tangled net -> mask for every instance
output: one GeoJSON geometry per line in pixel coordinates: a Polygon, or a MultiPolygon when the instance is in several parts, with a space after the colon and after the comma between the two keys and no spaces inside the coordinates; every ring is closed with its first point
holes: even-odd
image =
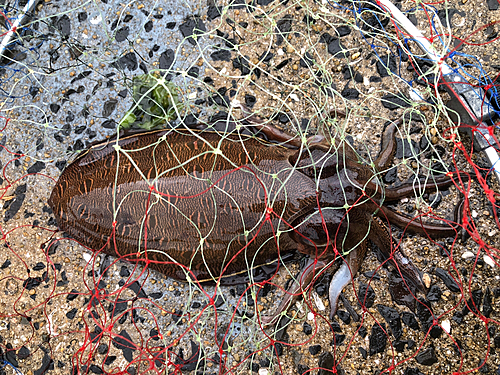
{"type": "MultiPolygon", "coordinates": [[[[1,227],[4,251],[0,256],[0,342],[4,373],[140,374],[187,373],[349,373],[449,373],[490,372],[499,369],[500,333],[498,329],[499,296],[499,185],[480,151],[473,148],[474,123],[453,123],[439,70],[376,2],[269,0],[198,3],[185,0],[168,6],[149,1],[122,4],[100,1],[82,3],[53,1],[37,4],[17,29],[0,62],[0,95],[3,222],[1,227]],[[302,256],[280,257],[279,267],[268,270],[269,281],[257,280],[249,270],[247,283],[228,286],[170,279],[146,267],[89,250],[59,231],[47,201],[59,175],[71,160],[96,141],[120,139],[120,128],[165,126],[173,131],[244,116],[229,104],[234,100],[244,103],[258,117],[302,139],[319,133],[323,126],[356,149],[360,160],[372,167],[386,122],[403,118],[397,129],[398,148],[393,165],[385,172],[373,171],[388,186],[414,180],[414,196],[401,200],[395,208],[427,222],[450,222],[457,202],[464,200],[460,233],[441,241],[392,229],[396,242],[422,271],[430,289],[426,296],[411,294],[389,260],[378,261],[375,251],[369,251],[359,274],[343,293],[335,319],[328,319],[328,284],[341,259],[318,274],[299,299],[273,327],[264,328],[259,318],[274,311],[303,264],[302,256]],[[449,190],[426,194],[418,182],[453,171],[462,172],[449,190]],[[401,287],[403,299],[388,293],[387,284],[401,287]],[[149,79],[148,89],[137,84],[138,75],[149,79]],[[346,114],[329,118],[332,109],[346,114]]],[[[402,1],[397,3],[456,72],[461,73],[472,87],[484,89],[492,99],[496,97],[498,25],[486,2],[436,3],[402,1]]],[[[5,36],[27,3],[3,2],[1,8],[5,36]]],[[[497,143],[498,130],[493,120],[485,124],[497,143]]],[[[228,133],[219,131],[221,142],[230,140],[228,133]]]]}

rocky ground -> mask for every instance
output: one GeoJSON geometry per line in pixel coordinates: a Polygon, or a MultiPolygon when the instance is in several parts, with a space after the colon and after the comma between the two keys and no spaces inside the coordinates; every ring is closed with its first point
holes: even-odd
{"type": "MultiPolygon", "coordinates": [[[[498,212],[489,199],[498,201],[499,183],[490,174],[482,152],[472,152],[469,136],[458,132],[444,110],[449,97],[443,90],[430,88],[435,82],[435,70],[412,42],[405,44],[387,15],[364,2],[269,1],[199,2],[183,0],[167,4],[150,1],[125,3],[46,0],[39,4],[29,26],[19,34],[17,43],[0,62],[2,123],[0,158],[3,169],[3,252],[0,257],[0,340],[5,373],[41,374],[48,373],[138,374],[175,372],[286,374],[333,371],[349,374],[445,374],[472,371],[495,374],[500,370],[500,334],[498,324],[500,306],[499,237],[498,212]],[[368,165],[377,155],[385,122],[405,117],[398,127],[398,148],[394,162],[383,181],[393,187],[416,176],[427,177],[455,169],[486,177],[484,184],[473,182],[433,194],[422,193],[416,184],[414,197],[402,199],[395,208],[411,216],[432,211],[434,217],[452,220],[454,208],[466,190],[469,226],[454,238],[435,240],[393,229],[393,234],[414,263],[421,269],[431,290],[404,305],[395,303],[387,287],[399,281],[391,267],[381,267],[372,245],[353,285],[346,288],[334,321],[328,319],[328,284],[336,265],[329,269],[275,327],[263,329],[257,316],[273,312],[302,263],[299,255],[281,267],[272,284],[261,290],[245,285],[214,287],[179,282],[148,270],[93,253],[57,231],[56,223],[47,201],[61,171],[88,144],[115,136],[117,124],[133,103],[130,90],[132,77],[158,69],[169,72],[167,77],[181,89],[180,119],[189,124],[242,114],[229,105],[233,99],[245,104],[255,113],[285,131],[306,136],[318,133],[318,123],[351,144],[368,165]],[[347,114],[329,119],[328,112],[334,108],[347,114]]],[[[498,75],[498,4],[491,0],[466,1],[428,5],[406,1],[397,3],[441,52],[454,47],[460,52],[448,61],[454,69],[462,66],[473,86],[498,75]]]]}

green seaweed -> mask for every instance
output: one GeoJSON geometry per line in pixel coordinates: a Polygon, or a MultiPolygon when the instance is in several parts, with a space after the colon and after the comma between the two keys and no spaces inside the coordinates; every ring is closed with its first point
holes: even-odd
{"type": "Polygon", "coordinates": [[[124,129],[137,128],[149,130],[159,127],[177,118],[177,113],[182,110],[183,106],[179,98],[179,89],[172,82],[166,81],[163,77],[159,77],[152,73],[140,75],[133,78],[132,93],[134,104],[130,110],[124,115],[119,124],[119,129],[124,129]]]}

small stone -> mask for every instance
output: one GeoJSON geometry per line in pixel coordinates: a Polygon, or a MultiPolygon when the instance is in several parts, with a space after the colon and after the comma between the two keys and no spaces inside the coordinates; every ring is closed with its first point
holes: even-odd
{"type": "Polygon", "coordinates": [[[450,320],[446,319],[441,324],[442,327],[445,332],[449,334],[451,333],[451,324],[450,320]]]}
{"type": "Polygon", "coordinates": [[[290,44],[288,44],[286,48],[286,51],[289,53],[293,53],[294,51],[294,47],[290,44]]]}
{"type": "Polygon", "coordinates": [[[462,254],[462,258],[466,260],[471,259],[475,257],[475,254],[470,251],[466,251],[462,254]]]}
{"type": "Polygon", "coordinates": [[[490,267],[494,268],[496,265],[493,259],[488,255],[484,255],[483,258],[484,262],[490,266],[490,267]]]}
{"type": "Polygon", "coordinates": [[[377,324],[373,324],[372,331],[369,337],[369,355],[371,356],[375,354],[384,352],[387,344],[387,335],[385,332],[385,324],[382,323],[380,326],[377,324]]]}
{"type": "Polygon", "coordinates": [[[321,350],[321,345],[313,345],[309,347],[309,352],[312,354],[310,355],[315,355],[319,353],[321,350]]]}
{"type": "Polygon", "coordinates": [[[309,323],[305,322],[304,322],[302,327],[302,331],[306,334],[308,335],[312,334],[312,327],[309,323]]]}
{"type": "Polygon", "coordinates": [[[429,366],[430,366],[438,361],[438,360],[435,353],[434,347],[429,347],[429,348],[419,352],[415,358],[418,363],[422,365],[429,366]]]}
{"type": "Polygon", "coordinates": [[[361,53],[359,52],[355,52],[357,53],[353,53],[352,57],[351,55],[352,60],[355,60],[360,57],[361,53]]]}
{"type": "Polygon", "coordinates": [[[431,284],[431,279],[428,273],[424,273],[422,277],[423,281],[424,284],[426,288],[429,288],[431,284]]]}

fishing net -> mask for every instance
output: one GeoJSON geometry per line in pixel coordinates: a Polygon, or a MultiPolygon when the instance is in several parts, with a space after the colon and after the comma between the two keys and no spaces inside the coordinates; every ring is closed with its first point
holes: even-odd
{"type": "MultiPolygon", "coordinates": [[[[498,327],[500,292],[498,183],[481,149],[473,148],[474,124],[454,121],[456,113],[447,109],[450,98],[437,68],[394,20],[373,1],[297,1],[293,0],[138,2],[48,0],[30,5],[24,1],[1,1],[2,36],[11,36],[0,62],[0,106],[3,221],[1,227],[4,252],[0,255],[0,334],[2,373],[141,374],[220,373],[298,374],[317,373],[374,374],[496,373],[499,368],[500,333],[498,327]],[[392,209],[426,223],[451,224],[457,219],[455,207],[462,201],[456,235],[438,239],[432,234],[412,234],[404,227],[388,226],[394,239],[392,255],[386,260],[363,235],[355,247],[369,246],[367,255],[352,283],[343,289],[335,316],[330,320],[328,291],[331,278],[351,249],[338,248],[338,257],[316,273],[299,298],[268,328],[262,319],[274,313],[310,257],[279,246],[298,229],[285,208],[308,193],[294,177],[308,169],[315,190],[324,172],[317,164],[290,163],[270,174],[256,161],[272,147],[286,149],[283,140],[271,142],[256,131],[255,125],[270,125],[291,134],[297,148],[309,156],[311,140],[326,134],[337,137],[328,153],[343,161],[346,149],[355,150],[358,160],[369,167],[376,179],[390,188],[412,183],[412,194],[393,204],[392,209]],[[154,203],[185,201],[192,211],[179,207],[177,219],[185,220],[186,232],[177,234],[179,248],[189,252],[192,242],[211,239],[198,216],[210,211],[212,230],[225,230],[224,210],[206,209],[238,196],[232,212],[254,203],[252,222],[237,217],[251,243],[265,227],[270,235],[231,273],[234,285],[225,285],[217,275],[209,275],[207,284],[196,279],[198,263],[180,262],[166,246],[160,251],[170,257],[156,262],[178,266],[183,282],[161,274],[154,262],[146,262],[148,234],[163,228],[149,223],[163,220],[161,211],[153,211],[154,203]],[[95,192],[96,199],[80,201],[80,218],[90,209],[107,207],[115,224],[126,209],[144,210],[140,217],[130,218],[142,229],[135,253],[122,254],[119,227],[105,230],[103,248],[90,248],[91,236],[59,230],[48,200],[59,176],[74,160],[81,161],[89,147],[96,151],[110,150],[119,176],[141,175],[126,195],[115,194],[119,181],[111,179],[110,195],[91,186],[102,181],[81,176],[65,186],[62,193],[77,188],[95,192]],[[168,170],[148,169],[144,165],[161,165],[161,150],[176,136],[188,141],[178,147],[204,145],[209,133],[215,140],[202,156],[234,163],[222,176],[216,168],[198,171],[195,162],[181,157],[201,158],[200,153],[171,150],[168,170]],[[392,261],[401,248],[422,272],[427,294],[415,291],[392,261]],[[397,149],[393,163],[383,171],[374,166],[385,128],[395,122],[397,149]],[[183,191],[172,194],[152,183],[174,170],[189,181],[183,191]],[[127,148],[127,139],[144,139],[137,131],[153,132],[164,127],[165,137],[127,148]],[[454,179],[447,189],[425,191],[424,186],[447,176],[454,179]],[[254,255],[275,248],[274,264],[254,255]],[[239,154],[247,157],[245,165],[234,164],[239,154]],[[243,199],[246,190],[261,197],[243,199]],[[233,190],[225,190],[225,181],[233,180],[233,190]],[[151,154],[138,165],[136,157],[151,154]],[[20,16],[24,21],[10,32],[20,16]],[[284,201],[281,211],[272,204],[284,201]]],[[[495,108],[498,71],[498,5],[495,1],[425,2],[400,1],[395,3],[473,89],[483,88],[495,108]]],[[[347,231],[362,228],[364,224],[348,218],[354,204],[343,206],[347,231]]],[[[494,119],[485,123],[498,151],[498,131],[494,119]]],[[[214,255],[221,260],[235,254],[227,250],[214,255]]],[[[332,244],[339,233],[329,233],[332,244]]],[[[357,199],[375,199],[368,194],[357,199]]]]}

